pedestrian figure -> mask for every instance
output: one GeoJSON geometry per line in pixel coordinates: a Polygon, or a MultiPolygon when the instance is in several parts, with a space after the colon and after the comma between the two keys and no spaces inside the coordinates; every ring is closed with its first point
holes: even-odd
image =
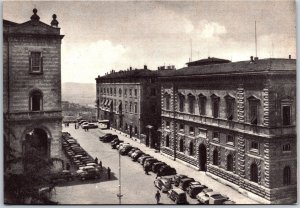
{"type": "Polygon", "coordinates": [[[148,175],[148,167],[147,166],[143,169],[145,170],[145,174],[148,175]]]}
{"type": "Polygon", "coordinates": [[[159,177],[161,177],[160,172],[157,172],[156,179],[159,177]]]}
{"type": "Polygon", "coordinates": [[[66,170],[70,170],[70,164],[68,162],[66,165],[66,170]]]}
{"type": "Polygon", "coordinates": [[[109,166],[107,170],[108,179],[110,179],[111,168],[110,170],[109,166]]]}
{"type": "Polygon", "coordinates": [[[98,158],[96,156],[95,161],[95,163],[98,164],[98,158]]]}
{"type": "Polygon", "coordinates": [[[159,204],[161,196],[159,191],[158,190],[156,194],[155,195],[155,199],[156,197],[157,204],[159,204]]]}
{"type": "Polygon", "coordinates": [[[102,161],[100,161],[99,164],[101,171],[102,169],[102,161]]]}

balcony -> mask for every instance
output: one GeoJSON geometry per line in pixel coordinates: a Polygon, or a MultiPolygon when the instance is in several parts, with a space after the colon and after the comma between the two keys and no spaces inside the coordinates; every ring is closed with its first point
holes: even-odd
{"type": "Polygon", "coordinates": [[[296,133],[296,127],[294,126],[282,127],[270,127],[248,124],[250,123],[243,123],[236,121],[230,121],[225,119],[219,118],[214,118],[205,116],[189,114],[190,113],[179,112],[175,112],[175,116],[172,111],[169,111],[162,109],[162,117],[175,118],[175,119],[187,121],[206,125],[211,126],[232,130],[233,129],[238,132],[252,134],[260,136],[265,136],[272,137],[270,136],[291,135],[295,135],[296,133]]]}
{"type": "Polygon", "coordinates": [[[12,112],[8,115],[8,114],[3,115],[6,117],[7,120],[9,116],[9,120],[11,121],[15,121],[32,120],[49,119],[62,119],[62,112],[60,111],[37,111],[35,112],[27,111],[25,112],[12,112]]]}

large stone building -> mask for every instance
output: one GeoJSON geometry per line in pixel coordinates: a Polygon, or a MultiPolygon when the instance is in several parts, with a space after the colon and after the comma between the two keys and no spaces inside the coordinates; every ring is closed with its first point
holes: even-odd
{"type": "Polygon", "coordinates": [[[130,138],[135,138],[140,140],[140,141],[148,146],[153,147],[157,144],[159,144],[158,139],[157,130],[160,126],[160,113],[161,115],[160,106],[160,87],[157,81],[157,71],[150,71],[145,65],[143,69],[132,69],[131,67],[127,70],[117,72],[113,71],[103,76],[96,78],[97,102],[98,102],[97,109],[97,116],[99,120],[109,120],[112,127],[128,134],[130,138]]]}
{"type": "Polygon", "coordinates": [[[162,115],[162,129],[161,150],[164,154],[206,173],[216,179],[235,188],[241,192],[263,203],[287,203],[296,202],[297,185],[296,116],[296,59],[252,59],[248,61],[234,62],[213,58],[188,63],[188,67],[160,74],[159,81],[161,85],[162,115]]]}
{"type": "MultiPolygon", "coordinates": [[[[13,153],[16,158],[24,158],[24,155],[34,148],[39,152],[41,157],[54,160],[54,169],[60,169],[62,166],[61,156],[62,152],[60,139],[61,135],[62,122],[61,103],[61,42],[63,37],[60,33],[60,29],[55,15],[49,19],[51,26],[40,21],[35,8],[29,21],[22,23],[17,23],[5,20],[3,22],[3,102],[4,124],[5,152],[11,148],[13,153]]],[[[5,167],[6,171],[16,174],[23,172],[27,164],[25,160],[20,160],[17,162],[5,167]]],[[[9,161],[9,154],[5,154],[5,162],[9,161]]]]}

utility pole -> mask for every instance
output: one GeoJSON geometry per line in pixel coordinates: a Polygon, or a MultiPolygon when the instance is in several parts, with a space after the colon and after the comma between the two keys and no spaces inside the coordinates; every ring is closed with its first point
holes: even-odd
{"type": "Polygon", "coordinates": [[[255,21],[255,48],[256,56],[254,57],[257,57],[257,41],[256,28],[256,19],[255,21]]]}
{"type": "Polygon", "coordinates": [[[122,202],[121,204],[121,199],[123,195],[121,193],[121,159],[120,150],[119,153],[119,186],[118,184],[119,188],[119,194],[118,192],[117,196],[119,199],[119,203],[121,206],[122,202]]]}

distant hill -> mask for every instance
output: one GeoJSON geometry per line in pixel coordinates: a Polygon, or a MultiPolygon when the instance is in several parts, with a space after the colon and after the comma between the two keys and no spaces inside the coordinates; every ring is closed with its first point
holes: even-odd
{"type": "Polygon", "coordinates": [[[95,106],[96,94],[96,84],[94,83],[79,83],[65,82],[67,83],[62,83],[62,101],[66,101],[74,103],[79,103],[77,104],[84,105],[95,106]]]}

